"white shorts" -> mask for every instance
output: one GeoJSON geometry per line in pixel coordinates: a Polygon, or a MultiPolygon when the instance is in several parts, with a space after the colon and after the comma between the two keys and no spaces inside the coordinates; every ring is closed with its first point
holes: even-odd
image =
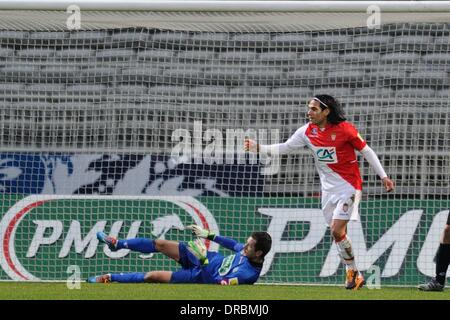
{"type": "Polygon", "coordinates": [[[361,198],[362,194],[360,190],[353,190],[340,193],[334,193],[322,192],[322,209],[326,222],[330,227],[332,220],[359,220],[359,205],[361,198]]]}

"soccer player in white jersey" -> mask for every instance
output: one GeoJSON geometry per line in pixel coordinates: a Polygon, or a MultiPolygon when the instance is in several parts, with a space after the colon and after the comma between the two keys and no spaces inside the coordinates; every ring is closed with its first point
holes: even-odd
{"type": "Polygon", "coordinates": [[[346,273],[345,288],[356,290],[363,286],[364,278],[357,268],[351,240],[347,234],[347,224],[349,220],[359,220],[358,208],[361,197],[362,185],[362,180],[359,170],[355,150],[359,151],[374,169],[382,181],[386,192],[394,190],[394,183],[386,174],[375,152],[370,148],[354,126],[347,121],[337,100],[329,95],[318,95],[309,101],[307,115],[310,122],[299,128],[285,143],[270,145],[261,145],[250,139],[245,140],[245,151],[273,154],[286,154],[306,146],[311,150],[315,160],[316,167],[320,177],[322,193],[321,200],[324,217],[331,229],[331,233],[337,245],[338,253],[346,267],[346,273]]]}

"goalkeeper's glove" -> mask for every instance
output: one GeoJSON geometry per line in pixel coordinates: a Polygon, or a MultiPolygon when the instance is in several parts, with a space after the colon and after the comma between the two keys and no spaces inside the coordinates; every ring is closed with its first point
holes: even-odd
{"type": "Polygon", "coordinates": [[[215,234],[206,229],[204,229],[201,227],[197,225],[189,225],[191,226],[187,226],[186,228],[191,230],[194,235],[198,237],[210,240],[214,240],[215,234]]]}
{"type": "Polygon", "coordinates": [[[197,238],[196,240],[188,242],[188,250],[196,257],[197,257],[202,265],[206,265],[210,262],[209,261],[207,257],[207,250],[202,240],[197,238]]]}

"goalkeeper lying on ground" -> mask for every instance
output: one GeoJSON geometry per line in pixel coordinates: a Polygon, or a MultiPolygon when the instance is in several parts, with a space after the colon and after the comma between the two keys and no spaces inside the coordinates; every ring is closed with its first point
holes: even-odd
{"type": "Polygon", "coordinates": [[[99,276],[89,277],[86,282],[95,283],[119,282],[124,283],[141,283],[145,282],[158,283],[195,283],[228,285],[247,284],[253,284],[258,280],[266,254],[270,251],[272,241],[270,235],[265,232],[254,232],[247,240],[246,244],[239,243],[235,240],[214,234],[196,225],[187,227],[197,236],[197,240],[186,243],[159,239],[155,240],[140,238],[121,240],[108,236],[102,232],[97,232],[97,238],[102,242],[106,243],[111,250],[129,249],[143,253],[161,252],[179,263],[183,267],[175,272],[167,271],[153,271],[145,273],[134,273],[106,274],[99,276]],[[236,253],[225,257],[217,252],[208,251],[200,238],[209,239],[236,253]]]}

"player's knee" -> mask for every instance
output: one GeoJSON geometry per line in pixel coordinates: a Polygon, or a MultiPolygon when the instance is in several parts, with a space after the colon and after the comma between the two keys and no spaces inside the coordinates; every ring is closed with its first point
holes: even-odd
{"type": "Polygon", "coordinates": [[[341,230],[340,228],[333,228],[332,227],[331,232],[333,239],[337,240],[338,239],[342,239],[342,238],[345,234],[345,230],[341,230]]]}
{"type": "Polygon", "coordinates": [[[155,249],[160,252],[163,251],[167,244],[167,240],[160,239],[156,239],[155,242],[155,249]]]}

